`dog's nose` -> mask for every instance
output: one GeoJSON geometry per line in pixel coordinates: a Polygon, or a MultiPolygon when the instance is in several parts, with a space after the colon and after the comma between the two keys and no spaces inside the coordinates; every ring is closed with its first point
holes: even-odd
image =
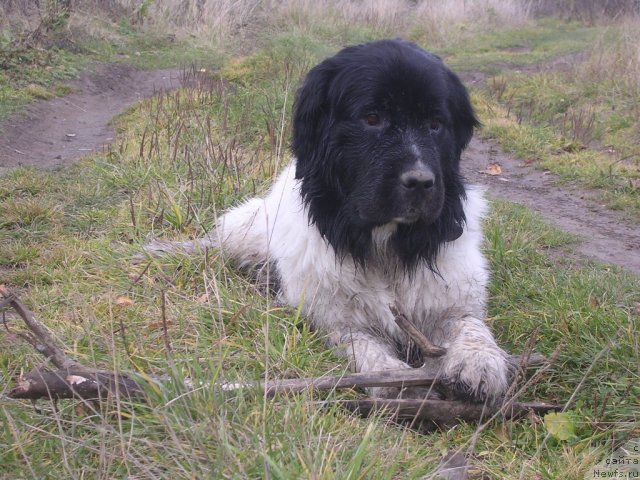
{"type": "Polygon", "coordinates": [[[435,185],[435,175],[429,168],[414,168],[403,173],[400,178],[402,184],[405,188],[413,190],[425,189],[429,189],[435,185]]]}

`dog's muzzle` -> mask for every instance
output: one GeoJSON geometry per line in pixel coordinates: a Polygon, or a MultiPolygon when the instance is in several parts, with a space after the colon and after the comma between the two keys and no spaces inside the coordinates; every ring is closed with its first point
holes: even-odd
{"type": "Polygon", "coordinates": [[[400,184],[398,189],[402,207],[400,214],[393,219],[399,223],[412,223],[420,219],[429,220],[438,214],[442,206],[441,191],[436,174],[427,166],[421,163],[416,163],[412,167],[401,174],[399,180],[400,184]]]}

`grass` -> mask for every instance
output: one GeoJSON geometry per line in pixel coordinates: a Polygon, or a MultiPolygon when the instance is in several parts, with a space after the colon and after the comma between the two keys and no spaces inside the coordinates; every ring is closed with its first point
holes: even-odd
{"type": "Polygon", "coordinates": [[[515,69],[552,60],[562,56],[567,56],[583,51],[606,31],[604,27],[589,27],[577,22],[568,22],[553,18],[544,18],[528,25],[510,26],[494,32],[485,32],[478,35],[461,36],[458,41],[450,42],[443,48],[436,48],[444,57],[449,65],[456,71],[470,71],[494,74],[506,69],[515,69]]]}
{"type": "Polygon", "coordinates": [[[637,46],[628,37],[629,31],[638,29],[623,25],[619,30],[610,29],[578,59],[560,68],[540,68],[530,71],[504,71],[487,79],[485,86],[476,92],[476,105],[481,112],[485,125],[483,135],[496,139],[508,150],[539,167],[557,174],[561,181],[576,183],[599,190],[604,203],[613,208],[627,212],[630,218],[637,218],[640,211],[640,150],[638,146],[640,88],[637,83],[637,46]],[[623,65],[617,68],[612,62],[616,57],[623,65]]]}
{"type": "MultiPolygon", "coordinates": [[[[619,442],[640,436],[638,305],[640,301],[640,279],[615,268],[598,265],[576,265],[564,260],[576,239],[550,227],[525,208],[495,201],[486,225],[486,250],[493,271],[488,319],[502,346],[517,354],[528,343],[547,356],[561,346],[555,368],[525,390],[524,398],[563,402],[573,398],[565,417],[574,431],[567,439],[553,432],[548,421],[535,417],[517,422],[492,422],[481,430],[465,423],[453,429],[424,434],[390,422],[383,416],[363,420],[338,408],[331,402],[357,393],[304,394],[267,401],[259,391],[226,392],[214,384],[218,381],[305,377],[346,371],[346,362],[332,354],[295,309],[283,308],[213,250],[200,257],[169,256],[141,266],[130,262],[149,234],[173,239],[199,235],[211,228],[218,212],[248,196],[263,192],[287,158],[288,121],[295,85],[309,67],[344,44],[388,35],[385,25],[360,23],[352,28],[301,19],[296,26],[255,38],[256,48],[226,58],[217,74],[207,73],[196,86],[142,102],[116,119],[117,138],[111,149],[58,172],[19,168],[0,177],[0,267],[2,282],[13,286],[74,358],[89,366],[143,374],[167,374],[172,381],[150,391],[148,404],[109,401],[97,406],[69,402],[29,404],[6,398],[13,377],[42,363],[42,357],[18,337],[20,322],[9,314],[0,341],[0,451],[0,478],[283,478],[429,478],[444,453],[459,448],[471,451],[475,472],[487,478],[581,478],[619,442]],[[203,386],[185,393],[183,379],[203,386]]],[[[544,123],[517,117],[518,110],[485,93],[473,96],[488,133],[527,158],[548,153],[550,159],[584,151],[565,149],[566,139],[544,123]]],[[[541,95],[563,87],[539,87],[536,94],[546,102],[541,115],[556,105],[553,94],[547,101],[541,95]]],[[[509,54],[515,29],[495,41],[509,54]]],[[[121,46],[107,53],[115,58],[129,49],[121,46]]],[[[464,46],[447,52],[462,59],[464,46]]],[[[619,131],[626,129],[625,116],[617,122],[619,131]]],[[[540,39],[533,50],[554,42],[540,39]]],[[[554,38],[549,26],[541,38],[554,38]]]]}
{"type": "MultiPolygon", "coordinates": [[[[202,42],[186,41],[163,32],[152,30],[142,31],[134,28],[126,20],[116,24],[107,23],[97,30],[74,28],[73,33],[56,33],[48,45],[39,46],[23,43],[19,35],[11,33],[9,29],[0,30],[6,36],[0,36],[0,121],[23,108],[30,102],[40,99],[46,100],[71,93],[72,88],[65,83],[75,79],[93,63],[125,62],[139,69],[186,68],[195,63],[205,68],[214,68],[220,64],[223,55],[202,42]]],[[[100,20],[94,19],[96,23],[100,24],[100,20]]]]}
{"type": "MultiPolygon", "coordinates": [[[[576,434],[566,441],[552,436],[540,419],[490,424],[479,434],[473,424],[425,435],[379,418],[361,419],[331,405],[332,400],[354,393],[306,394],[266,401],[259,392],[226,393],[213,383],[222,380],[299,377],[346,371],[345,361],[332,355],[295,310],[280,307],[215,252],[199,258],[167,257],[152,262],[147,270],[126,260],[139,251],[148,232],[167,237],[195,236],[210,228],[217,212],[244,197],[262,191],[286,159],[283,148],[293,89],[304,69],[337,46],[302,32],[278,36],[253,54],[228,61],[210,82],[144,102],[118,119],[118,139],[110,151],[60,171],[14,170],[0,179],[0,211],[3,281],[23,290],[23,298],[66,346],[68,353],[86,364],[148,374],[168,373],[175,381],[149,393],[151,401],[143,406],[112,402],[84,407],[61,401],[57,408],[42,402],[37,407],[0,397],[2,477],[48,478],[53,471],[64,476],[167,478],[423,478],[431,473],[444,452],[459,447],[473,451],[474,469],[491,478],[581,478],[588,466],[600,461],[611,442],[638,435],[638,359],[635,305],[640,301],[640,280],[620,271],[599,266],[575,267],[547,253],[570,248],[574,239],[556,231],[523,208],[496,202],[487,224],[487,250],[493,269],[489,320],[504,347],[519,353],[527,339],[536,338],[536,350],[547,355],[562,345],[555,369],[527,390],[525,397],[562,402],[576,396],[568,411],[576,434]],[[186,377],[208,386],[187,393],[180,386],[186,377]],[[163,332],[161,297],[166,297],[167,338],[163,332]]],[[[1,336],[0,362],[6,394],[11,377],[40,363],[40,357],[16,338],[20,322],[9,316],[8,332],[1,336]]]]}

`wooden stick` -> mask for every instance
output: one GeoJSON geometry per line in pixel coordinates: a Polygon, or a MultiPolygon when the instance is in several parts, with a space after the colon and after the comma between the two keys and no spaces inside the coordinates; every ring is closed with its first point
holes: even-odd
{"type": "Polygon", "coordinates": [[[30,310],[4,285],[0,285],[0,293],[23,320],[28,328],[36,337],[39,342],[37,350],[46,357],[50,359],[55,366],[60,369],[77,368],[82,366],[79,363],[68,358],[44,326],[38,321],[30,310]]]}
{"type": "Polygon", "coordinates": [[[551,411],[560,411],[563,406],[543,403],[524,403],[514,402],[502,411],[500,405],[491,406],[480,403],[474,403],[459,401],[444,400],[394,399],[364,399],[362,400],[338,400],[337,403],[351,411],[367,416],[373,413],[386,411],[398,420],[429,420],[441,425],[450,425],[458,420],[462,420],[470,422],[476,422],[483,418],[487,418],[499,412],[501,417],[505,419],[516,419],[524,416],[531,412],[538,414],[545,414],[551,411]]]}
{"type": "MultiPolygon", "coordinates": [[[[268,396],[272,397],[279,394],[299,393],[308,390],[329,390],[349,388],[375,387],[386,386],[392,387],[431,386],[445,388],[440,382],[436,370],[425,367],[396,370],[391,370],[349,374],[334,376],[311,377],[296,379],[273,380],[257,382],[242,382],[222,384],[223,390],[230,391],[251,388],[261,388],[265,390],[268,396]]],[[[535,354],[525,358],[518,355],[510,355],[507,360],[511,368],[529,368],[546,363],[546,357],[535,354]]]]}
{"type": "Polygon", "coordinates": [[[381,371],[360,373],[338,376],[316,377],[297,379],[274,380],[266,382],[260,382],[260,386],[265,389],[268,396],[274,396],[279,393],[296,393],[308,390],[328,390],[349,388],[386,386],[390,387],[433,386],[439,383],[438,379],[428,371],[418,368],[381,371]]]}
{"type": "Polygon", "coordinates": [[[111,394],[131,399],[144,397],[144,388],[139,383],[125,375],[85,367],[78,362],[67,357],[47,330],[36,318],[30,310],[4,285],[0,285],[0,293],[5,299],[4,303],[9,304],[23,320],[28,329],[32,332],[37,342],[36,349],[50,360],[58,370],[52,372],[36,369],[20,378],[16,387],[9,392],[9,398],[37,399],[46,398],[52,399],[75,398],[87,400],[92,400],[104,398],[111,394]]]}
{"type": "MultiPolygon", "coordinates": [[[[55,399],[76,398],[86,400],[102,400],[112,396],[130,399],[145,399],[145,392],[143,386],[126,375],[86,368],[77,362],[68,358],[45,328],[8,288],[0,284],[0,293],[6,300],[0,303],[11,305],[24,321],[41,345],[38,350],[50,359],[59,370],[48,372],[37,369],[21,378],[16,386],[9,393],[10,398],[34,400],[44,398],[55,399]]],[[[459,420],[476,421],[499,412],[505,418],[518,418],[530,411],[541,413],[560,409],[560,406],[540,403],[520,403],[511,401],[503,407],[496,406],[490,407],[480,404],[459,401],[431,400],[410,400],[367,399],[363,400],[342,400],[337,402],[350,410],[366,415],[379,411],[390,411],[395,419],[430,420],[441,425],[451,425],[459,420]]],[[[441,386],[435,372],[423,366],[423,368],[361,373],[337,376],[255,382],[221,385],[224,390],[233,390],[250,387],[262,387],[270,397],[280,393],[291,393],[309,390],[329,390],[347,388],[386,386],[395,387],[426,386],[441,386]]],[[[525,357],[511,356],[508,361],[513,368],[523,368],[545,362],[544,356],[530,355],[525,357]]],[[[439,354],[440,348],[419,339],[424,353],[439,354]]],[[[425,336],[414,332],[411,336],[415,339],[425,336]]],[[[416,328],[409,323],[408,331],[416,328]]]]}
{"type": "Polygon", "coordinates": [[[19,379],[16,386],[9,392],[8,397],[16,399],[29,399],[33,400],[47,398],[55,400],[74,398],[86,400],[103,400],[110,396],[116,395],[120,398],[135,399],[142,399],[145,395],[144,389],[135,381],[125,375],[99,371],[89,371],[84,368],[72,368],[47,372],[36,369],[19,379]]]}
{"type": "Polygon", "coordinates": [[[389,308],[392,314],[394,315],[396,324],[412,339],[420,349],[425,357],[439,357],[445,355],[447,351],[445,348],[435,345],[421,332],[414,325],[404,314],[402,314],[396,304],[389,304],[389,308]]]}

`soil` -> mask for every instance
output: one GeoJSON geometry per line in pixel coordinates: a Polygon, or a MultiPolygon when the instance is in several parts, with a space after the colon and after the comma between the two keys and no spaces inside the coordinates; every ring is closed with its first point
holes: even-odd
{"type": "Polygon", "coordinates": [[[462,162],[464,175],[470,182],[487,186],[490,196],[525,205],[542,216],[551,224],[562,230],[580,236],[580,241],[576,243],[574,252],[564,259],[582,260],[587,259],[617,265],[640,275],[640,225],[625,218],[623,214],[613,211],[598,203],[596,192],[569,185],[560,185],[553,174],[525,165],[523,161],[506,154],[492,142],[479,139],[474,139],[466,151],[462,162]]]}
{"type": "MultiPolygon", "coordinates": [[[[160,91],[175,88],[181,85],[182,72],[177,70],[139,71],[125,64],[101,65],[72,85],[76,91],[64,97],[31,104],[23,114],[13,116],[0,127],[0,171],[21,165],[48,168],[67,165],[92,152],[100,149],[112,140],[114,133],[110,120],[129,106],[160,91]]],[[[640,275],[640,227],[624,219],[623,215],[598,204],[595,193],[572,186],[559,185],[553,175],[526,165],[521,161],[504,153],[492,142],[474,139],[465,154],[464,173],[469,181],[487,186],[490,196],[523,204],[542,215],[552,224],[582,238],[569,258],[579,261],[586,259],[617,265],[640,275]],[[501,171],[498,175],[486,174],[489,164],[499,164],[501,171]]]]}
{"type": "Polygon", "coordinates": [[[126,108],[155,93],[180,86],[182,71],[174,70],[140,71],[127,64],[118,63],[98,66],[79,80],[71,83],[73,93],[48,101],[38,101],[31,104],[22,113],[12,116],[0,126],[0,173],[9,168],[19,166],[35,166],[47,168],[67,165],[92,152],[100,149],[114,138],[114,131],[109,121],[126,108]]]}

